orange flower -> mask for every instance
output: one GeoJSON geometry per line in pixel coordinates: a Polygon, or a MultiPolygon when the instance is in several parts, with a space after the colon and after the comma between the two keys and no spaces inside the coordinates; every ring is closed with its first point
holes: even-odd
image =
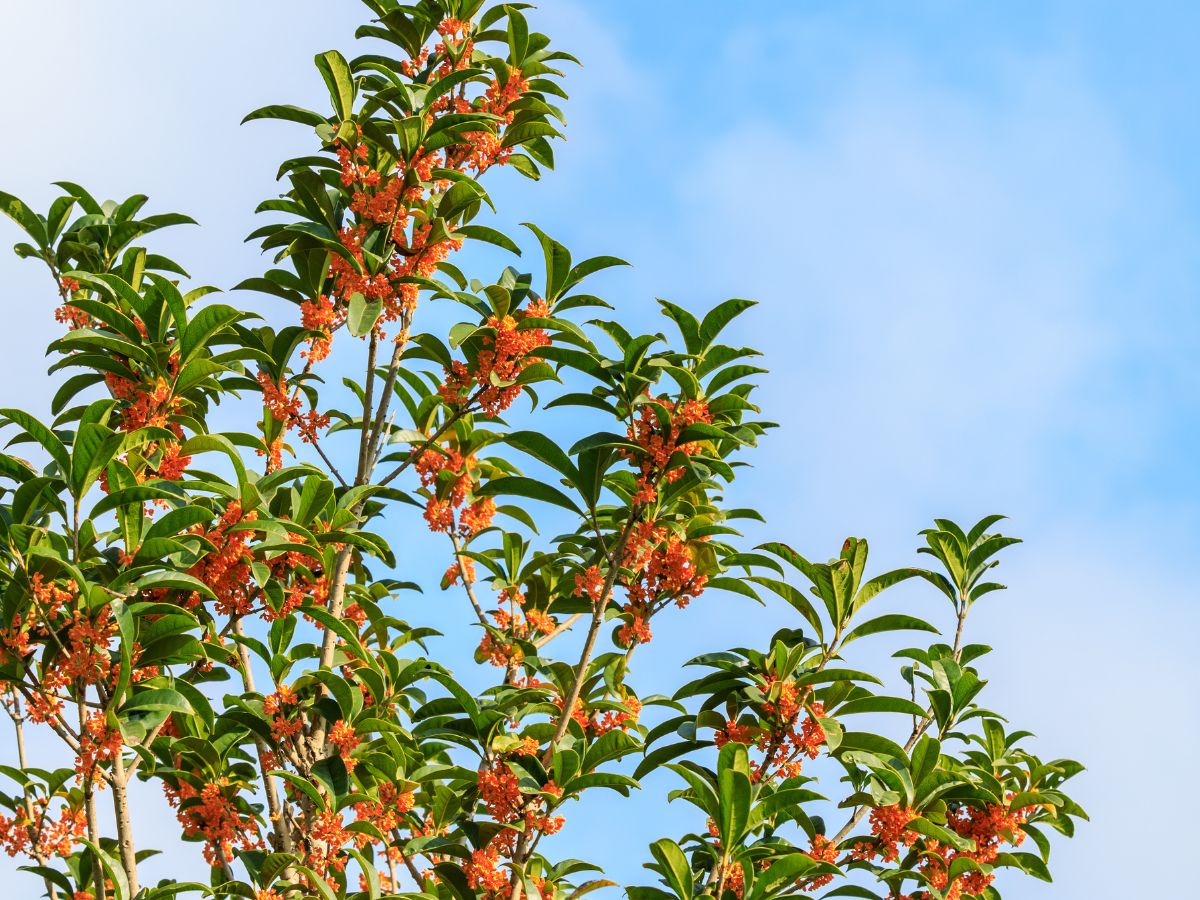
{"type": "Polygon", "coordinates": [[[188,782],[181,782],[179,790],[173,790],[167,785],[163,785],[171,805],[178,807],[177,815],[185,836],[202,838],[205,842],[203,854],[209,865],[216,866],[233,861],[235,844],[243,850],[257,849],[263,846],[257,821],[251,814],[243,813],[237,802],[237,789],[231,786],[227,779],[222,778],[218,782],[206,784],[198,792],[188,782]]]}
{"type": "Polygon", "coordinates": [[[122,736],[118,730],[109,728],[104,714],[100,712],[92,712],[88,716],[79,738],[79,749],[76,761],[76,772],[82,777],[91,777],[97,786],[102,786],[101,767],[104,763],[113,759],[123,748],[122,736]]]}
{"type": "Polygon", "coordinates": [[[669,429],[664,427],[653,404],[647,403],[640,408],[636,422],[627,428],[629,440],[642,448],[640,455],[628,450],[625,454],[638,470],[638,491],[634,500],[644,504],[652,503],[657,497],[657,488],[659,481],[673,482],[683,475],[683,467],[669,465],[672,456],[677,452],[692,456],[701,449],[696,442],[679,443],[679,436],[688,426],[700,423],[711,423],[712,417],[705,401],[696,399],[682,400],[677,404],[665,397],[659,397],[654,402],[666,411],[670,419],[669,429]]]}
{"type": "Polygon", "coordinates": [[[714,734],[714,743],[719,748],[730,742],[750,745],[753,741],[753,735],[754,729],[749,726],[741,726],[734,719],[728,719],[725,726],[714,734]]]}
{"type": "MultiPolygon", "coordinates": [[[[805,854],[820,862],[835,863],[838,857],[837,846],[823,834],[816,834],[812,839],[809,850],[805,854]]],[[[798,880],[797,885],[802,891],[808,892],[818,890],[832,882],[835,876],[828,874],[798,880]]]]}
{"type": "Polygon", "coordinates": [[[470,889],[493,894],[505,892],[509,885],[509,877],[506,871],[499,868],[499,851],[493,844],[482,849],[472,851],[471,860],[463,868],[470,889]]]}
{"type": "Polygon", "coordinates": [[[590,565],[583,574],[575,574],[575,587],[574,596],[580,596],[586,594],[593,604],[602,602],[605,583],[605,578],[597,565],[590,565]]]}
{"type": "MultiPolygon", "coordinates": [[[[206,583],[216,597],[217,611],[226,616],[243,616],[251,612],[259,591],[251,574],[250,543],[254,533],[249,530],[232,530],[234,526],[255,521],[258,514],[252,510],[243,514],[240,500],[229,503],[217,524],[210,531],[198,526],[193,531],[212,543],[215,548],[191,567],[187,573],[206,583]]],[[[188,598],[187,606],[197,607],[203,600],[197,591],[188,598]]]]}
{"type": "Polygon", "coordinates": [[[362,740],[356,733],[351,725],[344,720],[338,720],[330,731],[328,737],[330,743],[336,748],[348,771],[353,771],[355,762],[350,755],[362,740]]]}
{"type": "Polygon", "coordinates": [[[916,816],[915,810],[903,805],[872,808],[869,819],[872,833],[876,839],[874,844],[860,843],[852,849],[851,856],[856,859],[869,859],[878,855],[888,862],[894,862],[899,856],[898,844],[902,843],[910,847],[919,837],[918,833],[907,830],[907,826],[916,816]]]}
{"type": "Polygon", "coordinates": [[[505,763],[497,762],[490,767],[481,769],[478,774],[478,787],[480,796],[493,820],[502,823],[509,823],[519,817],[519,810],[522,800],[517,777],[505,763]]]}
{"type": "Polygon", "coordinates": [[[550,344],[551,340],[542,327],[522,327],[525,319],[546,317],[550,311],[545,301],[534,301],[523,311],[501,317],[493,315],[485,323],[495,334],[482,337],[484,348],[479,351],[473,373],[463,363],[455,361],[447,372],[440,393],[444,402],[453,407],[461,407],[466,404],[474,388],[478,386],[478,395],[474,400],[486,417],[493,418],[508,408],[520,395],[522,386],[513,383],[528,366],[540,359],[535,350],[550,344]]]}

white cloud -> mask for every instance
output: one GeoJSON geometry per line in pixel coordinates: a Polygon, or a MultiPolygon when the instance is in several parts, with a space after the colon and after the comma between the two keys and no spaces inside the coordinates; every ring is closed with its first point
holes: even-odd
{"type": "MultiPolygon", "coordinates": [[[[891,564],[910,561],[911,533],[936,514],[967,517],[998,509],[1018,517],[1011,528],[1029,539],[1004,574],[1015,589],[981,607],[973,635],[998,649],[981,667],[994,676],[989,701],[1041,735],[1036,752],[1076,756],[1090,765],[1079,797],[1097,819],[1057,850],[1059,881],[1054,887],[1005,885],[1005,897],[1117,897],[1114,879],[1094,861],[1119,857],[1134,829],[1148,843],[1185,828],[1159,747],[1194,747],[1198,721],[1183,691],[1200,673],[1185,635],[1195,634],[1194,567],[1183,562],[1196,517],[1140,476],[1157,458],[1183,387],[1162,388],[1163,373],[1178,370],[1180,331],[1195,337],[1195,316],[1175,317],[1191,224],[1171,207],[1162,175],[1142,168],[1127,150],[1120,128],[1068,60],[1009,60],[999,65],[993,96],[930,78],[915,61],[867,60],[823,101],[823,113],[801,127],[785,104],[776,120],[747,119],[717,133],[675,184],[690,228],[665,247],[673,271],[690,274],[697,293],[748,293],[764,302],[743,339],[767,350],[766,410],[784,423],[752,477],[750,496],[768,497],[772,522],[804,546],[831,547],[842,533],[867,533],[891,564]]],[[[1169,888],[1174,874],[1141,872],[1140,891],[1169,888]]]]}
{"type": "Polygon", "coordinates": [[[1005,502],[1032,503],[1046,450],[1096,413],[1149,423],[1150,412],[1087,396],[1088,380],[1121,360],[1119,343],[1144,330],[1135,315],[1113,303],[1126,216],[1145,213],[1156,189],[1126,156],[1112,122],[1067,68],[1033,63],[1034,72],[1006,79],[1002,99],[990,103],[953,86],[923,81],[916,67],[895,62],[859,72],[827,104],[825,116],[793,136],[785,111],[777,121],[748,120],[718,134],[677,185],[692,229],[674,247],[680,269],[764,299],[766,305],[756,323],[775,370],[767,391],[773,409],[804,436],[797,461],[882,489],[902,479],[901,495],[979,496],[978,487],[1018,494],[1005,502]]]}

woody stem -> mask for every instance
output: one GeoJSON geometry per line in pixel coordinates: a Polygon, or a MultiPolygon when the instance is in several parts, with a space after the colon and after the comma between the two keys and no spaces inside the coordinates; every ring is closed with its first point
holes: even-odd
{"type": "Polygon", "coordinates": [[[129,884],[130,896],[136,896],[139,890],[136,855],[133,838],[128,795],[127,790],[128,780],[123,757],[123,747],[119,747],[113,758],[113,776],[112,780],[113,800],[118,846],[122,866],[129,884]]]}
{"type": "MultiPolygon", "coordinates": [[[[378,336],[376,331],[372,329],[369,341],[368,356],[364,390],[362,422],[365,430],[368,421],[372,415],[374,402],[373,398],[378,344],[378,336]]],[[[360,440],[359,456],[357,469],[360,474],[365,470],[367,460],[368,442],[360,440]]]]}
{"type": "MultiPolygon", "coordinates": [[[[397,341],[381,393],[373,424],[368,429],[365,415],[360,439],[358,469],[354,483],[356,487],[368,483],[378,451],[391,398],[405,345],[405,341],[397,341]]],[[[343,610],[346,581],[351,559],[351,548],[347,546],[338,552],[331,581],[328,604],[329,612],[336,618],[340,618],[343,610]]],[[[336,634],[331,630],[326,630],[323,637],[320,659],[321,668],[330,668],[336,646],[336,634]]],[[[371,384],[375,376],[373,365],[375,341],[370,354],[372,364],[368,371],[366,381],[371,384]]],[[[314,736],[317,748],[324,745],[324,729],[323,724],[314,736]]],[[[361,502],[351,511],[356,515],[362,510],[361,502]]],[[[406,329],[410,318],[407,314],[402,321],[406,329]]]]}
{"type": "MultiPolygon", "coordinates": [[[[28,765],[19,698],[13,692],[12,697],[13,706],[9,710],[9,714],[14,724],[15,736],[19,766],[22,771],[27,771],[28,765]]],[[[34,809],[28,785],[23,789],[23,804],[30,829],[33,829],[34,809]]],[[[31,853],[39,864],[44,866],[48,859],[38,848],[36,838],[31,833],[31,853]]],[[[54,882],[48,878],[44,879],[49,900],[57,900],[58,894],[58,889],[54,882]]]]}
{"type": "MultiPolygon", "coordinates": [[[[95,847],[99,847],[100,836],[94,785],[93,770],[88,770],[84,776],[82,790],[84,802],[88,840],[95,847]]],[[[93,885],[96,898],[106,898],[104,869],[100,859],[96,854],[93,864],[93,885]]],[[[82,696],[76,703],[80,735],[84,735],[86,723],[86,705],[82,696]]],[[[77,744],[75,748],[77,754],[80,749],[77,744]]]]}
{"type": "Polygon", "coordinates": [[[563,713],[543,757],[543,764],[548,765],[552,759],[554,748],[567,731],[575,705],[578,701],[600,628],[603,623],[603,617],[619,571],[619,562],[625,546],[632,532],[635,518],[632,512],[609,559],[609,569],[600,598],[595,601],[591,621],[579,662],[576,667],[571,688],[564,700],[563,713]]]}
{"type": "Polygon", "coordinates": [[[455,559],[458,572],[468,598],[479,621],[486,627],[487,623],[485,615],[474,591],[473,586],[468,577],[465,560],[462,554],[462,546],[459,538],[452,530],[449,535],[454,549],[455,559]]]}
{"type": "Polygon", "coordinates": [[[539,649],[543,647],[555,638],[571,628],[583,615],[582,613],[575,613],[558,625],[550,632],[538,638],[534,641],[534,645],[539,649]]]}
{"type": "MultiPolygon", "coordinates": [[[[270,775],[266,760],[268,749],[263,739],[256,735],[255,741],[259,762],[260,773],[267,802],[269,815],[276,838],[278,849],[284,852],[292,852],[293,846],[291,831],[284,818],[275,778],[270,775]]],[[[252,693],[256,691],[249,650],[240,640],[237,644],[241,672],[245,691],[252,693]]],[[[232,628],[234,634],[239,637],[244,637],[244,627],[241,619],[237,617],[234,621],[232,628]]]]}

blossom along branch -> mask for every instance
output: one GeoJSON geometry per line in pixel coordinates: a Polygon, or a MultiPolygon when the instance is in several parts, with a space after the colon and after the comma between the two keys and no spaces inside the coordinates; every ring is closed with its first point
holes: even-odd
{"type": "Polygon", "coordinates": [[[423,897],[433,900],[569,900],[615,885],[595,863],[552,857],[566,802],[603,788],[628,797],[646,773],[666,766],[681,780],[674,797],[698,807],[696,832],[650,845],[652,885],[626,887],[630,900],[757,900],[814,894],[942,900],[994,896],[1001,870],[1048,879],[1049,830],[1070,836],[1083,811],[1061,790],[1079,764],[1035,757],[999,715],[979,706],[981,645],[963,642],[967,611],[1001,586],[985,578],[1011,540],[994,532],[998,516],[966,529],[942,519],[922,535],[936,566],[866,576],[867,542],[851,537],[834,560],[815,564],[781,542],[741,549],[738,520],[760,518],[724,499],[738,466],[768,428],[753,400],[757,352],[722,337],[752,302],[728,299],[700,316],[661,300],[675,337],[632,334],[583,283],[623,261],[606,255],[575,262],[564,245],[530,224],[545,267],[536,276],[509,266],[489,283],[463,273],[469,240],[521,254],[516,239],[481,222],[491,173],[504,167],[536,181],[552,164],[562,125],[563,67],[575,61],[530,27],[522,5],[463,0],[367,0],[366,54],[321,53],[314,61],[331,99],[327,113],[275,104],[247,116],[301,124],[300,155],[280,166],[281,194],[259,205],[273,220],[254,233],[274,266],[237,286],[281,301],[266,321],[195,287],[181,265],[147,247],[161,228],[195,223],[180,214],[144,214],[145,196],[104,203],[69,181],[44,215],[6,193],[0,206],[25,235],[15,252],[48,266],[57,296],[50,416],[0,410],[13,452],[0,454],[0,695],[17,731],[12,793],[0,794],[0,847],[26,858],[49,898],[124,900],[213,895],[275,900],[423,897]],[[691,603],[767,602],[788,620],[761,648],[704,653],[690,663],[704,672],[690,683],[636,691],[633,667],[691,603]],[[461,585],[481,633],[475,660],[502,672],[493,688],[473,693],[437,658],[437,604],[411,603],[413,527],[449,538],[443,589],[461,585]],[[908,697],[888,696],[880,678],[847,662],[859,638],[937,631],[907,612],[863,617],[873,598],[907,580],[926,582],[951,602],[955,641],[899,650],[908,697]],[[134,777],[158,786],[177,817],[180,838],[210,866],[208,883],[144,883],[128,786],[134,777]],[[24,751],[27,730],[46,729],[74,765],[31,767],[24,751]],[[462,311],[463,321],[440,334],[425,330],[424,305],[436,298],[462,311]],[[553,659],[550,642],[586,621],[577,657],[553,659]],[[244,426],[225,434],[209,429],[214,404],[231,405],[244,426]],[[822,814],[849,809],[847,825],[828,838],[822,814]],[[363,378],[326,383],[330,357],[363,378]],[[879,732],[850,730],[859,714],[884,716],[879,732]],[[586,420],[601,428],[574,441],[565,435],[586,420]]]}

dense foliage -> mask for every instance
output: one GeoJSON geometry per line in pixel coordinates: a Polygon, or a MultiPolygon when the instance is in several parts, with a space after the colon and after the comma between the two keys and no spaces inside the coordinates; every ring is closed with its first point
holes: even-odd
{"type": "Polygon", "coordinates": [[[535,277],[508,267],[490,284],[467,277],[453,261],[467,240],[519,251],[512,237],[474,221],[489,201],[484,176],[504,165],[536,181],[560,138],[563,54],[529,28],[520,3],[484,7],[482,0],[366,0],[375,18],[358,30],[374,51],[351,60],[332,50],[315,59],[332,101],[327,114],[280,104],[250,114],[307,126],[306,153],[279,168],[285,193],[260,205],[271,221],[253,234],[278,266],[237,286],[278,300],[272,323],[192,288],[182,266],[141,246],[158,229],[191,221],[182,215],[142,215],[146,197],[103,203],[69,182],[44,216],[6,193],[0,203],[25,234],[17,254],[46,264],[57,288],[62,335],[50,346],[57,386],[49,425],[18,409],[0,410],[11,444],[28,446],[32,459],[0,454],[0,687],[20,758],[0,799],[0,841],[55,900],[213,895],[255,898],[572,898],[613,885],[589,862],[548,858],[542,840],[564,828],[564,804],[600,788],[628,795],[647,771],[667,765],[679,778],[671,797],[697,806],[694,833],[656,841],[648,851],[649,885],[625,888],[632,900],[798,896],[923,898],[994,897],[1001,868],[1046,879],[1050,831],[1070,835],[1081,810],[1060,789],[1080,766],[1036,758],[1001,716],[979,706],[981,645],[966,642],[966,623],[1008,539],[991,516],[967,529],[941,519],[922,535],[930,565],[867,576],[867,541],[850,537],[833,560],[815,564],[781,542],[740,549],[734,522],[757,514],[725,505],[723,491],[767,424],[752,401],[755,351],[722,343],[722,329],[752,304],[731,299],[700,315],[663,301],[673,336],[630,334],[583,285],[590,274],[622,263],[611,256],[574,262],[567,248],[531,225],[546,265],[535,277]],[[664,610],[702,602],[780,601],[792,625],[748,647],[697,656],[698,678],[638,698],[626,677],[664,610]],[[415,527],[444,536],[447,568],[441,588],[463,593],[479,622],[478,663],[497,667],[493,687],[474,694],[430,654],[432,632],[397,619],[397,547],[415,527]],[[879,678],[848,665],[852,642],[888,632],[937,633],[921,617],[870,613],[876,595],[911,578],[943,596],[952,640],[897,652],[910,696],[884,696],[879,678]],[[128,789],[134,777],[157,784],[177,814],[180,835],[211,867],[210,883],[141,884],[128,789]],[[74,767],[43,769],[25,756],[28,729],[52,731],[75,758],[74,767]],[[464,320],[441,335],[417,330],[422,307],[434,299],[457,305],[464,320]],[[210,431],[211,410],[228,403],[246,430],[210,431]],[[534,406],[533,429],[506,425],[518,399],[534,406]],[[804,766],[824,754],[841,779],[812,779],[804,766]],[[326,384],[332,355],[363,374],[326,384]],[[583,422],[596,429],[571,444],[552,436],[583,422]],[[550,655],[558,637],[574,633],[570,659],[550,655]]]}

